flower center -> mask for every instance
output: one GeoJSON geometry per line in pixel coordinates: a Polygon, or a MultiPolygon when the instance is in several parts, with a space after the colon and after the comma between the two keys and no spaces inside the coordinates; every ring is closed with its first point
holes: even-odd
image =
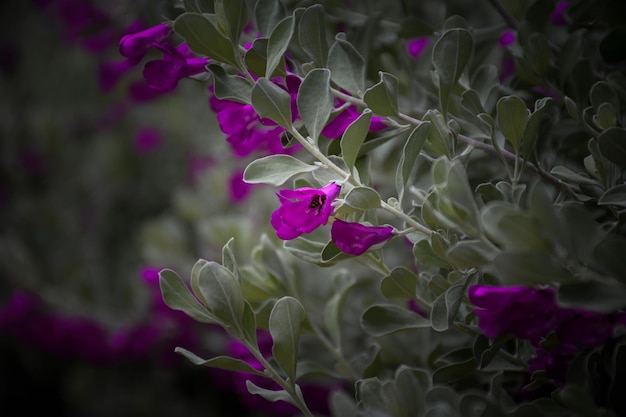
{"type": "Polygon", "coordinates": [[[316,209],[317,211],[316,215],[319,215],[322,208],[325,203],[327,198],[326,195],[315,194],[312,198],[310,203],[309,204],[308,208],[311,209],[316,209]]]}

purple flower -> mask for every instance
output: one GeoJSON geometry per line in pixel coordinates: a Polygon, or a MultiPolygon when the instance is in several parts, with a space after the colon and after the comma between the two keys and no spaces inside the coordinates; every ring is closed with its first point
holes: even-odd
{"type": "Polygon", "coordinates": [[[149,61],[144,65],[143,76],[148,82],[151,88],[162,92],[166,92],[175,89],[179,81],[183,78],[195,75],[206,71],[206,66],[210,58],[189,57],[185,55],[189,50],[188,45],[184,43],[175,48],[168,44],[160,45],[154,43],[154,47],[162,51],[163,55],[163,59],[149,61]]]}
{"type": "Polygon", "coordinates": [[[419,37],[409,41],[407,44],[407,50],[410,56],[416,59],[420,57],[427,47],[430,42],[430,37],[419,37]]]}
{"type": "Polygon", "coordinates": [[[565,11],[569,5],[569,2],[565,0],[560,0],[556,5],[553,11],[550,16],[550,20],[554,25],[558,26],[562,26],[567,25],[568,22],[565,16],[565,11]]]}
{"type": "Polygon", "coordinates": [[[499,43],[502,48],[506,48],[514,42],[516,38],[515,32],[512,30],[505,30],[507,31],[503,32],[499,40],[499,43]]]}
{"type": "MultiPolygon", "coordinates": [[[[361,115],[356,106],[349,106],[339,114],[325,126],[321,133],[325,136],[331,139],[335,139],[341,137],[350,124],[356,120],[361,115]]],[[[373,116],[370,125],[369,130],[370,132],[383,130],[387,128],[387,126],[381,117],[373,116]]]]}
{"type": "Polygon", "coordinates": [[[553,289],[536,289],[531,287],[519,286],[506,287],[474,285],[469,288],[468,295],[470,300],[476,307],[475,312],[479,319],[479,326],[486,337],[495,338],[506,333],[511,333],[517,337],[529,340],[535,345],[559,323],[561,317],[559,309],[556,303],[553,289]]]}
{"type": "Polygon", "coordinates": [[[236,156],[241,157],[245,157],[256,151],[265,150],[271,153],[279,153],[283,151],[280,139],[280,137],[284,130],[282,127],[267,127],[261,124],[261,120],[251,105],[228,100],[221,100],[211,95],[210,102],[211,109],[217,114],[217,119],[221,129],[226,135],[226,139],[236,156]]]}
{"type": "Polygon", "coordinates": [[[159,147],[163,141],[163,138],[161,134],[158,130],[151,128],[142,128],[137,131],[135,136],[133,145],[136,152],[141,154],[145,154],[149,153],[153,151],[159,147]]]}
{"type": "Polygon", "coordinates": [[[245,200],[256,185],[257,184],[253,184],[247,183],[243,180],[243,176],[244,170],[239,169],[233,172],[229,180],[229,196],[231,201],[235,203],[239,203],[245,200]]]}
{"type": "Polygon", "coordinates": [[[210,156],[202,155],[190,154],[187,159],[188,159],[187,166],[187,180],[190,184],[195,185],[201,177],[204,172],[213,165],[215,164],[215,160],[210,156]]]}
{"type": "Polygon", "coordinates": [[[341,187],[335,183],[331,183],[320,189],[311,188],[307,187],[294,190],[282,190],[276,193],[282,205],[271,215],[271,224],[275,228],[277,236],[284,240],[291,240],[305,233],[311,232],[321,225],[325,225],[333,211],[332,202],[339,194],[341,187]]]}
{"type": "Polygon", "coordinates": [[[126,35],[121,38],[119,44],[119,50],[121,55],[129,58],[133,58],[139,60],[147,53],[150,47],[163,41],[172,31],[171,27],[166,23],[162,23],[157,25],[136,33],[126,35]]]}
{"type": "Polygon", "coordinates": [[[384,226],[368,226],[357,223],[344,221],[339,219],[335,219],[332,224],[331,229],[331,236],[332,240],[342,252],[348,253],[357,256],[361,255],[374,245],[384,242],[390,239],[394,236],[392,227],[384,226]]]}
{"type": "Polygon", "coordinates": [[[105,62],[101,64],[98,70],[98,76],[100,89],[105,92],[112,90],[119,81],[122,76],[133,69],[136,65],[135,59],[125,58],[124,59],[105,62]]]}
{"type": "Polygon", "coordinates": [[[476,307],[475,312],[479,319],[479,326],[487,337],[494,338],[506,333],[511,333],[519,338],[530,340],[535,346],[552,331],[556,331],[559,341],[565,344],[595,346],[602,344],[612,337],[615,326],[624,322],[626,313],[599,313],[577,308],[564,308],[557,304],[555,292],[553,288],[537,289],[532,287],[518,286],[507,287],[474,285],[469,288],[468,295],[470,300],[476,307]]]}

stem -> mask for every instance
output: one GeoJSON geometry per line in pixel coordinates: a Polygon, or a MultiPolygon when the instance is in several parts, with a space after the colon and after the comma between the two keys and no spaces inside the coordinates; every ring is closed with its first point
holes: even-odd
{"type": "Polygon", "coordinates": [[[335,164],[322,153],[317,146],[316,146],[309,140],[300,134],[297,130],[292,128],[290,131],[293,135],[304,148],[313,156],[326,167],[340,176],[350,183],[355,186],[360,186],[361,184],[353,178],[351,174],[344,172],[340,167],[335,164]]]}
{"type": "Polygon", "coordinates": [[[403,212],[399,210],[385,202],[381,200],[381,207],[385,210],[402,219],[409,225],[415,229],[415,230],[428,236],[434,231],[424,226],[403,212]]]}
{"type": "Polygon", "coordinates": [[[323,332],[321,332],[317,326],[308,319],[309,324],[317,338],[319,339],[322,344],[332,355],[338,362],[347,373],[347,376],[353,383],[361,379],[360,377],[342,354],[340,348],[333,345],[323,332]]]}
{"type": "Polygon", "coordinates": [[[289,382],[281,377],[260,352],[259,353],[258,347],[251,345],[244,340],[242,340],[246,347],[262,365],[264,367],[264,371],[290,395],[294,401],[295,405],[300,409],[305,416],[310,417],[314,417],[313,413],[309,409],[306,403],[300,399],[295,390],[295,382],[291,381],[289,382]]]}
{"type": "Polygon", "coordinates": [[[517,29],[518,25],[516,19],[500,4],[498,0],[489,0],[492,6],[493,6],[506,22],[508,26],[514,29],[517,29]]]}
{"type": "MultiPolygon", "coordinates": [[[[539,174],[542,178],[559,186],[567,188],[567,191],[571,193],[580,193],[581,191],[577,185],[569,184],[563,182],[553,175],[533,163],[528,163],[528,165],[535,173],[539,174]]],[[[491,145],[474,139],[464,135],[459,134],[457,139],[475,148],[491,153],[497,154],[496,149],[491,145]]],[[[367,107],[367,104],[363,100],[351,96],[335,89],[331,89],[331,92],[337,97],[341,99],[363,107],[367,107]]],[[[413,125],[418,126],[423,123],[422,121],[400,112],[398,112],[397,117],[413,125]]],[[[514,162],[518,156],[504,149],[501,149],[502,156],[514,162]]]]}

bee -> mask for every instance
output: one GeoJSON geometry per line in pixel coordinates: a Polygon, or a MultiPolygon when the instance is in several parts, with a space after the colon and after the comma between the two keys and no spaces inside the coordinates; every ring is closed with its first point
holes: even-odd
{"type": "Polygon", "coordinates": [[[321,195],[317,194],[312,197],[310,204],[309,202],[309,204],[308,208],[311,209],[317,209],[317,215],[319,215],[323,206],[325,203],[327,198],[326,195],[321,195]]]}

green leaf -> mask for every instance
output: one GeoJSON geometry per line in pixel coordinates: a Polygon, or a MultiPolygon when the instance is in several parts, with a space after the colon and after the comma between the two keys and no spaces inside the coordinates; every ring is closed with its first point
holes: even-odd
{"type": "Polygon", "coordinates": [[[328,119],[333,108],[333,98],[330,92],[330,70],[325,69],[314,69],[309,72],[303,80],[299,89],[297,102],[300,115],[309,133],[310,138],[317,143],[318,138],[328,119]]]}
{"type": "Polygon", "coordinates": [[[271,402],[282,401],[295,405],[294,401],[290,395],[284,390],[278,390],[276,391],[263,388],[256,385],[251,380],[247,380],[246,385],[249,393],[259,395],[265,399],[271,402]]]}
{"type": "Polygon", "coordinates": [[[326,30],[325,13],[321,4],[316,4],[307,8],[304,12],[301,19],[299,29],[299,37],[302,49],[304,50],[318,67],[326,67],[329,48],[326,30]]]}
{"type": "Polygon", "coordinates": [[[575,184],[583,185],[598,186],[600,185],[597,180],[588,177],[574,172],[570,169],[564,166],[556,165],[550,172],[558,178],[560,179],[569,181],[575,184]]]}
{"type": "Polygon", "coordinates": [[[552,99],[549,96],[535,101],[535,109],[528,119],[524,134],[522,141],[523,145],[523,156],[527,161],[534,149],[536,141],[538,137],[539,128],[545,111],[547,109],[547,105],[552,99]]]}
{"type": "Polygon", "coordinates": [[[381,292],[386,298],[391,299],[396,298],[411,299],[415,298],[418,281],[418,277],[415,273],[404,267],[397,267],[392,270],[390,274],[383,278],[380,285],[381,292]]]}
{"type": "Polygon", "coordinates": [[[626,285],[626,257],[623,255],[626,254],[626,239],[613,235],[609,235],[599,242],[593,250],[593,254],[592,258],[602,270],[613,276],[617,280],[626,285]]]}
{"type": "Polygon", "coordinates": [[[253,85],[249,80],[241,76],[228,74],[221,65],[215,64],[209,64],[207,68],[212,73],[213,77],[214,93],[219,99],[235,101],[246,104],[250,104],[251,100],[251,93],[253,85]]]}
{"type": "Polygon", "coordinates": [[[198,284],[200,292],[206,301],[208,308],[213,314],[227,329],[229,328],[233,331],[239,332],[244,312],[244,300],[240,285],[236,278],[228,269],[217,263],[210,261],[200,271],[198,284]]]}
{"type": "Polygon", "coordinates": [[[175,352],[183,356],[195,365],[223,369],[233,371],[245,372],[261,376],[265,376],[263,373],[251,367],[249,364],[242,360],[226,356],[219,356],[206,360],[185,349],[180,347],[176,347],[175,352]]]}
{"type": "Polygon", "coordinates": [[[419,241],[414,245],[413,249],[413,253],[415,257],[417,262],[421,265],[430,266],[440,268],[449,268],[451,267],[447,260],[441,259],[433,250],[430,243],[425,239],[419,241]]]}
{"type": "Polygon", "coordinates": [[[193,292],[196,297],[205,305],[207,305],[206,301],[202,295],[200,289],[199,284],[200,272],[203,267],[207,265],[209,261],[202,259],[200,259],[195,262],[193,267],[192,267],[190,283],[193,292]]]}
{"type": "Polygon", "coordinates": [[[270,33],[285,16],[285,8],[281,1],[271,0],[258,0],[255,7],[255,15],[257,27],[262,37],[269,37],[270,33]]]}
{"type": "Polygon", "coordinates": [[[456,243],[449,248],[446,257],[448,261],[458,269],[463,270],[473,268],[479,268],[492,262],[497,253],[494,249],[491,248],[481,241],[477,240],[464,240],[456,243]]]}
{"type": "Polygon", "coordinates": [[[241,322],[241,338],[249,343],[254,346],[258,345],[257,344],[257,338],[256,334],[257,330],[257,316],[255,312],[248,301],[244,299],[244,310],[241,322]]]}
{"type": "Polygon", "coordinates": [[[439,95],[442,113],[447,115],[449,97],[454,87],[468,63],[473,53],[474,44],[472,35],[468,30],[460,28],[455,28],[447,31],[438,39],[433,48],[433,62],[435,69],[439,75],[439,95]]]}
{"type": "Polygon", "coordinates": [[[396,171],[395,183],[398,194],[398,200],[402,201],[404,194],[404,192],[418,157],[422,150],[428,136],[430,126],[430,122],[424,122],[414,128],[407,139],[403,149],[398,167],[396,171]]]}
{"type": "Polygon", "coordinates": [[[473,358],[465,361],[443,366],[437,369],[433,374],[433,384],[442,385],[449,384],[466,376],[477,368],[477,364],[473,358]]]}
{"type": "Polygon", "coordinates": [[[177,274],[173,270],[165,269],[159,272],[159,283],[164,301],[170,308],[184,312],[195,320],[202,323],[216,323],[216,318],[206,310],[190,292],[177,274]]]}
{"type": "Polygon", "coordinates": [[[607,159],[615,163],[621,167],[626,169],[626,129],[619,127],[612,127],[602,132],[598,138],[600,150],[607,159]]]}
{"type": "Polygon", "coordinates": [[[288,16],[279,22],[277,26],[273,30],[269,38],[267,50],[266,76],[270,76],[281,61],[290,43],[294,27],[294,20],[293,16],[288,16]]]}
{"type": "Polygon", "coordinates": [[[442,332],[447,330],[452,323],[458,311],[465,288],[463,284],[457,284],[448,288],[444,293],[437,297],[433,303],[430,318],[431,318],[432,326],[435,331],[442,332]]]}
{"type": "Polygon", "coordinates": [[[431,327],[430,322],[419,315],[405,308],[390,304],[379,304],[372,306],[366,310],[361,319],[361,325],[365,332],[372,336],[382,336],[400,331],[421,328],[427,328],[431,327]]]}
{"type": "Polygon", "coordinates": [[[260,77],[252,90],[251,97],[254,108],[261,118],[267,118],[272,120],[282,126],[288,129],[292,128],[291,98],[288,92],[278,86],[266,78],[260,77]]]}
{"type": "Polygon", "coordinates": [[[273,342],[272,352],[274,359],[291,381],[295,380],[296,369],[300,332],[302,323],[305,318],[305,311],[299,301],[291,297],[286,296],[276,301],[269,318],[269,329],[273,342]]]}
{"type": "Polygon", "coordinates": [[[501,201],[494,201],[484,207],[481,214],[481,223],[484,230],[490,238],[509,249],[522,251],[527,250],[548,251],[550,248],[549,240],[545,237],[540,227],[540,223],[529,214],[514,206],[512,204],[501,201]]]}
{"type": "Polygon", "coordinates": [[[508,142],[512,145],[515,150],[519,150],[522,144],[527,123],[528,122],[529,112],[523,100],[517,96],[506,96],[499,99],[497,103],[497,118],[500,129],[508,142]]]}
{"type": "Polygon", "coordinates": [[[369,131],[372,114],[370,109],[364,109],[361,115],[349,125],[342,135],[340,144],[342,152],[342,156],[346,164],[350,171],[353,169],[360,149],[369,131]]]}
{"type": "Polygon", "coordinates": [[[331,411],[331,417],[357,417],[357,407],[355,402],[353,396],[349,395],[345,392],[341,390],[334,390],[330,395],[329,407],[331,411]]]}
{"type": "Polygon", "coordinates": [[[598,202],[599,205],[616,205],[622,207],[626,207],[626,184],[621,184],[607,190],[599,199],[598,202]]]}
{"type": "Polygon", "coordinates": [[[173,25],[174,31],[185,39],[189,46],[195,53],[209,57],[215,60],[235,66],[237,66],[237,61],[234,50],[234,47],[230,40],[220,33],[211,21],[203,15],[195,13],[186,12],[178,16],[173,25]]]}
{"type": "Polygon", "coordinates": [[[341,326],[343,308],[345,301],[356,282],[355,278],[351,278],[345,282],[338,288],[337,288],[332,297],[326,304],[324,310],[324,323],[332,341],[333,341],[334,346],[339,347],[341,344],[341,326]]]}
{"type": "Polygon", "coordinates": [[[331,79],[340,87],[358,97],[362,96],[364,91],[365,79],[365,62],[363,58],[351,43],[337,36],[328,53],[327,67],[331,70],[331,79]]]}
{"type": "Polygon", "coordinates": [[[558,290],[558,300],[560,304],[566,307],[577,307],[604,313],[610,313],[620,309],[626,307],[626,285],[588,281],[562,285],[558,290]]]}
{"type": "Polygon", "coordinates": [[[614,89],[611,84],[606,81],[599,81],[592,86],[590,93],[590,98],[591,104],[595,111],[597,112],[601,105],[606,103],[610,104],[613,109],[620,109],[620,104],[619,99],[614,89]]]}
{"type": "Polygon", "coordinates": [[[231,237],[226,244],[222,247],[222,265],[228,269],[237,279],[239,276],[236,258],[235,258],[233,250],[234,242],[235,241],[233,237],[231,237]]]}
{"type": "Polygon", "coordinates": [[[218,24],[224,27],[224,33],[226,33],[232,42],[233,45],[237,45],[244,27],[248,24],[248,12],[245,0],[215,0],[215,12],[218,24]]]}
{"type": "Polygon", "coordinates": [[[356,209],[363,210],[378,208],[381,206],[381,197],[373,188],[361,186],[352,188],[346,195],[344,200],[347,205],[356,209]]]}
{"type": "Polygon", "coordinates": [[[183,0],[184,10],[201,13],[214,13],[214,0],[183,0]]]}
{"type": "Polygon", "coordinates": [[[379,73],[380,79],[378,83],[366,90],[363,98],[368,107],[376,114],[385,117],[396,116],[398,113],[398,80],[394,75],[380,71],[379,73]]]}
{"type": "Polygon", "coordinates": [[[498,280],[505,285],[512,285],[516,284],[529,285],[548,284],[554,282],[567,282],[572,280],[571,274],[560,265],[559,266],[551,256],[543,252],[503,252],[496,256],[494,263],[495,270],[498,280]]]}
{"type": "Polygon", "coordinates": [[[290,178],[297,175],[313,171],[320,167],[307,164],[289,155],[281,154],[271,155],[254,160],[247,166],[244,172],[244,181],[248,183],[264,183],[279,186],[283,184],[290,178]]]}

